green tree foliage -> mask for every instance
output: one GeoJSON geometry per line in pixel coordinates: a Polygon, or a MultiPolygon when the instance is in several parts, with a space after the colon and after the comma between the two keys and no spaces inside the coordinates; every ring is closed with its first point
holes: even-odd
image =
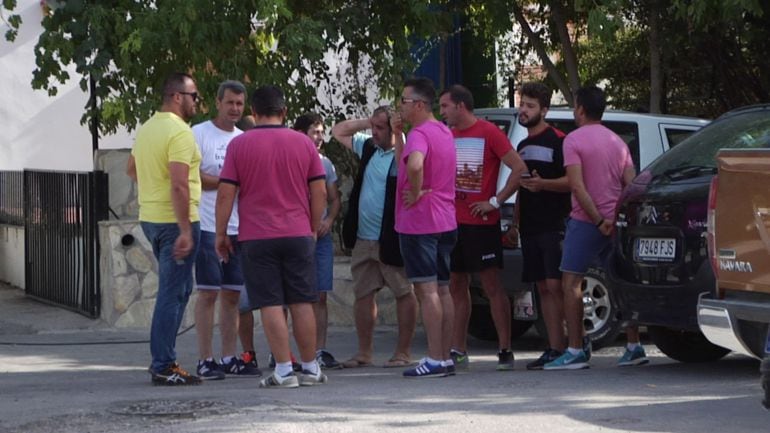
{"type": "MultiPolygon", "coordinates": [[[[44,31],[35,48],[37,67],[33,74],[32,86],[55,95],[59,85],[71,79],[78,79],[84,92],[91,77],[96,81],[101,133],[111,133],[120,125],[133,129],[156,109],[160,100],[156,90],[166,75],[173,71],[188,71],[195,77],[206,104],[211,108],[217,84],[224,79],[239,79],[251,84],[275,83],[283,87],[287,94],[291,117],[312,109],[330,118],[348,114],[366,103],[366,89],[375,82],[384,95],[394,95],[403,75],[413,70],[419,59],[409,54],[412,41],[418,38],[434,42],[451,26],[450,13],[444,2],[428,2],[413,0],[373,1],[331,0],[306,1],[296,0],[58,0],[43,21],[44,31]],[[319,106],[317,90],[332,77],[333,72],[325,56],[338,57],[351,68],[343,80],[344,88],[326,88],[332,106],[319,106]],[[71,64],[79,77],[70,77],[71,64]],[[369,78],[364,71],[373,71],[369,78]]],[[[7,39],[12,40],[20,22],[17,16],[10,15],[7,39]]],[[[10,12],[16,5],[15,0],[4,0],[3,7],[10,12]]],[[[96,114],[87,107],[82,121],[86,122],[96,114]]]]}

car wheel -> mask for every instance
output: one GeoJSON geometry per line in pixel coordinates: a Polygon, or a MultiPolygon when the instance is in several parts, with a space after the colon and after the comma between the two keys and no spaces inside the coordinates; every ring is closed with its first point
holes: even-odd
{"type": "Polygon", "coordinates": [[[725,356],[730,350],[715,345],[708,340],[702,333],[698,332],[685,331],[657,326],[648,326],[648,332],[653,342],[664,354],[673,359],[682,362],[690,363],[697,362],[709,362],[718,360],[725,356]]]}
{"type": "Polygon", "coordinates": [[[617,338],[622,329],[622,322],[618,320],[615,302],[612,298],[612,294],[606,282],[607,280],[604,271],[592,268],[585,274],[582,285],[584,312],[584,328],[586,333],[591,339],[593,348],[598,349],[614,342],[617,338]]]}
{"type": "MultiPolygon", "coordinates": [[[[498,338],[496,329],[492,317],[489,304],[473,304],[468,330],[468,333],[475,338],[485,341],[497,341],[498,338]]],[[[517,320],[513,319],[511,322],[511,336],[512,340],[518,338],[528,331],[534,322],[532,321],[517,320]]]]}

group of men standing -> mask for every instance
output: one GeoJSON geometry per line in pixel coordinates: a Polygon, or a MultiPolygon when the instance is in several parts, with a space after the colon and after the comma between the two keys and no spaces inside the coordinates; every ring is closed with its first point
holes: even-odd
{"type": "MultiPolygon", "coordinates": [[[[139,129],[127,172],[139,182],[140,222],[159,264],[159,289],[151,328],[152,382],[158,384],[197,384],[202,379],[222,379],[226,374],[261,376],[254,351],[252,310],[259,308],[275,371],[260,381],[262,387],[293,387],[326,383],[323,368],[370,366],[373,362],[373,332],[377,315],[376,292],[388,286],[396,300],[398,339],[393,355],[383,366],[404,368],[404,377],[450,376],[470,365],[466,345],[470,309],[470,275],[477,272],[490,305],[499,340],[498,370],[513,370],[514,356],[510,349],[511,304],[498,275],[503,262],[499,207],[518,190],[517,218],[524,258],[524,280],[537,283],[550,347],[526,368],[565,369],[586,368],[589,355],[584,344],[580,282],[589,265],[609,243],[618,195],[634,174],[626,143],[599,124],[605,103],[599,88],[578,90],[575,116],[579,129],[566,137],[543,120],[550,104],[550,90],[541,84],[526,84],[521,90],[519,121],[530,133],[516,151],[498,127],[473,115],[473,97],[466,87],[455,85],[440,94],[439,108],[446,125],[433,116],[436,91],[428,78],[407,79],[396,110],[379,106],[370,118],[343,121],[332,127],[332,135],[361,159],[343,229],[344,244],[353,249],[351,264],[358,351],[341,364],[326,349],[326,293],[332,289],[332,225],[341,207],[334,167],[319,151],[324,138],[322,118],[311,113],[298,118],[292,130],[284,126],[287,111],[283,93],[275,86],[258,87],[250,101],[256,127],[244,133],[236,127],[246,104],[246,88],[238,81],[224,81],[216,97],[217,116],[190,129],[186,122],[197,112],[198,91],[191,76],[177,73],[165,80],[162,108],[139,129]],[[193,264],[199,291],[195,312],[200,358],[196,377],[183,370],[176,361],[175,339],[192,287],[193,264]],[[409,352],[419,309],[428,342],[428,355],[415,365],[409,352]],[[223,356],[215,361],[211,345],[215,302],[219,298],[223,356]],[[290,352],[287,312],[290,316],[300,362],[290,352]],[[503,190],[496,191],[501,163],[511,168],[503,190]],[[236,355],[236,336],[240,336],[243,354],[236,355]],[[564,236],[571,191],[573,204],[564,236]]],[[[647,361],[632,328],[626,360],[630,366],[647,361]]]]}

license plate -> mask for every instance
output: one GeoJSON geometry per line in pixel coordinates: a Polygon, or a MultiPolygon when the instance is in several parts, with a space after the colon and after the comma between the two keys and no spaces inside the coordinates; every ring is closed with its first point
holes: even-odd
{"type": "Polygon", "coordinates": [[[637,238],[635,244],[635,255],[637,260],[650,261],[662,261],[669,262],[675,260],[676,246],[676,239],[666,238],[637,238]]]}

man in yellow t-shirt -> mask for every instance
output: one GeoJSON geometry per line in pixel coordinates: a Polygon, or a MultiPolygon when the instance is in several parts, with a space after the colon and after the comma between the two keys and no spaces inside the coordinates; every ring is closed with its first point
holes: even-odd
{"type": "Polygon", "coordinates": [[[184,371],[176,361],[175,344],[176,338],[193,285],[192,270],[198,248],[200,233],[198,207],[201,194],[200,165],[201,155],[187,121],[196,114],[198,95],[195,82],[189,74],[175,73],[167,78],[163,86],[163,101],[160,110],[138,129],[133,149],[128,164],[128,175],[138,182],[139,218],[144,233],[152,246],[158,265],[158,288],[152,321],[150,346],[152,358],[150,369],[153,385],[183,385],[200,384],[200,379],[184,371]]]}

